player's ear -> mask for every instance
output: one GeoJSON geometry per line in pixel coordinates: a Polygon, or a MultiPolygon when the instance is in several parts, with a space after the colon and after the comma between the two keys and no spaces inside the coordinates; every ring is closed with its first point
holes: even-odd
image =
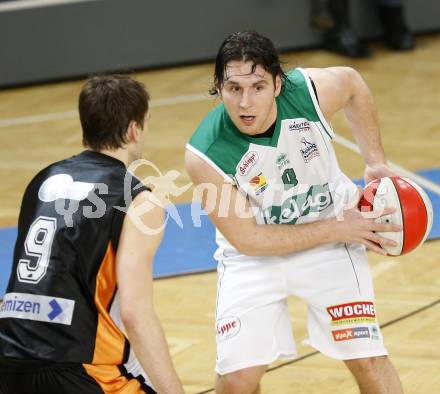
{"type": "Polygon", "coordinates": [[[128,126],[127,130],[127,134],[129,141],[134,141],[136,142],[140,137],[141,132],[142,134],[142,128],[140,124],[139,124],[135,121],[131,121],[128,126]]]}
{"type": "Polygon", "coordinates": [[[281,91],[282,85],[282,80],[280,75],[277,75],[275,78],[274,82],[275,84],[275,97],[278,97],[281,91]]]}

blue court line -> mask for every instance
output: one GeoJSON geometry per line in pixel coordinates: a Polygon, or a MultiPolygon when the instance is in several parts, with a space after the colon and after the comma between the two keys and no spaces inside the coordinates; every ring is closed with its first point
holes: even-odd
{"type": "MultiPolygon", "coordinates": [[[[183,224],[182,229],[170,217],[165,230],[164,238],[155,258],[153,273],[155,278],[187,274],[212,270],[216,268],[216,263],[212,256],[216,249],[215,238],[215,229],[198,204],[178,204],[177,209],[183,224]]],[[[0,295],[4,294],[11,268],[13,250],[17,233],[17,228],[0,228],[0,295]]],[[[440,238],[440,195],[427,191],[434,208],[434,223],[428,239],[440,238]]],[[[419,174],[434,182],[440,184],[440,169],[435,169],[420,171],[419,174]]],[[[358,184],[363,185],[363,180],[354,180],[358,184]]]]}

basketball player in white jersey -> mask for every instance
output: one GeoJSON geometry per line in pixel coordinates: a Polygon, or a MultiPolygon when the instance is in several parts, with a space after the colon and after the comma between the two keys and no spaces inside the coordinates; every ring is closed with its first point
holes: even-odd
{"type": "Polygon", "coordinates": [[[324,69],[295,69],[284,75],[277,54],[270,40],[252,31],[232,34],[221,45],[216,59],[214,92],[223,102],[207,115],[187,144],[186,165],[190,175],[199,188],[215,186],[217,191],[214,203],[208,197],[213,193],[204,193],[203,204],[217,228],[218,294],[216,315],[217,371],[216,389],[218,393],[258,393],[260,381],[268,365],[279,358],[290,359],[297,357],[286,300],[290,294],[304,299],[308,306],[308,328],[310,344],[324,354],[336,359],[343,360],[356,379],[362,393],[402,393],[400,381],[387,356],[375,311],[373,286],[365,251],[366,247],[380,254],[387,254],[380,245],[393,245],[394,241],[378,236],[376,231],[401,231],[400,226],[374,223],[373,218],[365,218],[357,208],[358,192],[356,186],[340,171],[331,142],[334,134],[328,122],[339,109],[344,111],[366,164],[365,181],[392,174],[387,165],[380,138],[376,111],[370,91],[358,73],[351,68],[339,67],[324,69]],[[346,206],[351,201],[351,210],[346,206]]]}

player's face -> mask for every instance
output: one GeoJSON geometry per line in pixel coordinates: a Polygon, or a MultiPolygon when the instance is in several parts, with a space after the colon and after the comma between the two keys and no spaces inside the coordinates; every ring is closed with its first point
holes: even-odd
{"type": "Polygon", "coordinates": [[[263,133],[276,121],[277,109],[275,99],[279,94],[281,89],[281,79],[278,75],[274,81],[273,76],[259,64],[252,73],[253,62],[235,61],[229,61],[226,66],[223,86],[221,87],[220,94],[226,109],[233,122],[242,133],[249,135],[255,135],[263,133]]]}

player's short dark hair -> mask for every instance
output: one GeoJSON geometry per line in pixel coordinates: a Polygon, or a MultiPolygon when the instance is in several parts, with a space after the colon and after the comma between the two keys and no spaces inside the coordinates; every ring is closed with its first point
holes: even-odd
{"type": "Polygon", "coordinates": [[[210,90],[210,94],[215,95],[222,86],[224,81],[224,76],[227,63],[231,61],[238,60],[249,61],[253,63],[252,73],[259,64],[275,78],[279,75],[284,81],[285,75],[282,69],[278,53],[274,45],[270,39],[254,31],[234,32],[224,40],[220,47],[216,57],[214,76],[214,85],[210,90]]]}
{"type": "Polygon", "coordinates": [[[79,112],[83,133],[83,145],[97,151],[105,149],[117,149],[127,143],[126,132],[130,122],[134,121],[144,127],[144,118],[148,110],[150,97],[143,84],[125,75],[97,75],[89,78],[84,85],[79,96],[79,112]]]}

